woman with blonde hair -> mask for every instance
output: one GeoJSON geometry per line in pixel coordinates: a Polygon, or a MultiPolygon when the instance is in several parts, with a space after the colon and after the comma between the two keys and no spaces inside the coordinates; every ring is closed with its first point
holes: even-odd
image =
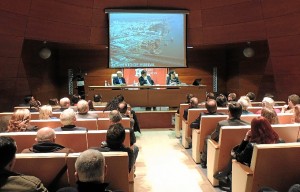
{"type": "Polygon", "coordinates": [[[278,113],[274,112],[276,111],[270,108],[263,107],[261,111],[261,116],[266,118],[270,123],[271,124],[279,124],[279,122],[277,114],[278,113]]]}
{"type": "Polygon", "coordinates": [[[39,112],[39,119],[44,119],[44,120],[48,119],[52,119],[52,107],[49,105],[42,105],[44,106],[40,107],[39,112]]]}
{"type": "Polygon", "coordinates": [[[27,109],[19,109],[17,110],[16,110],[9,121],[8,128],[7,132],[14,132],[31,131],[36,131],[38,127],[30,125],[30,121],[31,117],[30,111],[27,109]]]}

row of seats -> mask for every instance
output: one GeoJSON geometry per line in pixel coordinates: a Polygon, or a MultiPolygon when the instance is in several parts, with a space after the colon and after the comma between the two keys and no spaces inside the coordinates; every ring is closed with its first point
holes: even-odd
{"type": "MultiPolygon", "coordinates": [[[[83,131],[66,131],[56,132],[56,138],[55,142],[59,144],[72,149],[76,152],[81,152],[88,149],[88,148],[95,147],[99,147],[102,141],[105,141],[106,139],[107,130],[92,130],[87,132],[83,131]]],[[[0,136],[7,136],[12,138],[16,141],[17,145],[17,153],[21,153],[24,149],[29,148],[35,143],[36,134],[38,133],[34,132],[12,132],[6,133],[8,132],[4,133],[0,133],[0,136]]],[[[130,147],[130,131],[126,129],[126,132],[124,144],[126,147],[130,147]]]]}
{"type": "MultiPolygon", "coordinates": [[[[55,191],[59,188],[69,186],[76,187],[75,169],[74,165],[77,158],[80,154],[78,153],[72,153],[68,154],[64,153],[24,153],[20,154],[16,154],[16,161],[14,166],[13,171],[22,173],[28,175],[32,175],[38,177],[46,187],[55,191]],[[57,176],[60,171],[64,170],[64,168],[67,168],[65,172],[58,179],[53,186],[53,182],[57,176]]],[[[105,177],[105,182],[109,183],[110,187],[115,190],[120,190],[125,192],[129,192],[128,164],[128,154],[125,152],[106,152],[102,154],[104,155],[107,166],[107,173],[105,177]]]]}

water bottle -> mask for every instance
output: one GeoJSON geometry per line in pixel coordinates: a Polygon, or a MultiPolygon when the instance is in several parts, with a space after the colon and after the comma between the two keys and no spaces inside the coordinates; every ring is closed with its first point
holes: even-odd
{"type": "Polygon", "coordinates": [[[105,82],[105,86],[107,86],[108,85],[106,79],[105,82]]]}

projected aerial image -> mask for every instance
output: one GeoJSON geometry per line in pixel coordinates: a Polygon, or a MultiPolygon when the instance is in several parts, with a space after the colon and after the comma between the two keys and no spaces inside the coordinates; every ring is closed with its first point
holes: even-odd
{"type": "Polygon", "coordinates": [[[185,30],[184,15],[180,14],[163,14],[119,13],[110,14],[110,67],[114,68],[139,67],[168,67],[172,66],[177,67],[185,67],[185,30]]]}

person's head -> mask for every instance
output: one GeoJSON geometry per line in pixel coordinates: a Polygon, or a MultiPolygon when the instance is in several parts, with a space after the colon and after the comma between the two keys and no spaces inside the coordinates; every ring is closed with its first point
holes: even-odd
{"type": "Polygon", "coordinates": [[[228,102],[232,101],[236,101],[237,97],[236,99],[236,93],[229,93],[228,96],[227,101],[228,99],[228,102]]]}
{"type": "Polygon", "coordinates": [[[273,109],[273,108],[275,104],[274,100],[273,99],[268,97],[264,97],[262,101],[262,107],[264,107],[268,108],[273,109]]]}
{"type": "Polygon", "coordinates": [[[118,105],[118,108],[117,108],[120,113],[125,114],[127,111],[128,107],[126,102],[124,100],[122,103],[121,101],[118,105]]]}
{"type": "Polygon", "coordinates": [[[218,95],[216,99],[217,105],[219,107],[227,107],[228,104],[226,96],[222,94],[221,94],[219,95],[218,95]]]}
{"type": "Polygon", "coordinates": [[[87,113],[89,110],[89,106],[87,101],[85,100],[80,100],[80,102],[79,100],[77,104],[78,112],[79,113],[87,113]]]}
{"type": "Polygon", "coordinates": [[[88,102],[88,106],[90,111],[94,111],[95,109],[93,103],[93,101],[91,100],[86,101],[88,102]]]}
{"type": "Polygon", "coordinates": [[[124,97],[122,94],[120,94],[116,96],[116,99],[118,103],[123,102],[125,98],[124,97]]]}
{"type": "Polygon", "coordinates": [[[300,123],[300,104],[297,104],[294,108],[294,117],[292,118],[292,122],[295,123],[300,123]]]}
{"type": "Polygon", "coordinates": [[[205,106],[208,112],[211,113],[215,113],[217,110],[217,104],[215,100],[213,99],[209,99],[211,100],[206,101],[205,106]]]}
{"type": "Polygon", "coordinates": [[[177,76],[176,75],[175,71],[172,70],[168,72],[170,73],[168,74],[169,76],[169,78],[173,79],[177,76]]]}
{"type": "Polygon", "coordinates": [[[190,106],[193,108],[197,108],[198,106],[198,98],[196,97],[192,97],[190,100],[190,106]]]}
{"type": "Polygon", "coordinates": [[[79,94],[75,94],[71,96],[73,97],[71,99],[72,105],[75,105],[80,101],[81,97],[79,94]]]}
{"type": "Polygon", "coordinates": [[[80,154],[75,163],[75,171],[76,169],[75,175],[79,181],[84,182],[96,182],[103,183],[105,178],[106,170],[106,168],[105,159],[103,155],[100,151],[93,149],[88,149],[80,154]]]}
{"type": "Polygon", "coordinates": [[[12,170],[15,158],[15,156],[17,149],[16,143],[12,138],[4,136],[0,136],[0,169],[12,170]]]}
{"type": "Polygon", "coordinates": [[[74,125],[76,121],[76,118],[74,110],[69,108],[69,109],[64,110],[61,114],[60,116],[60,120],[62,124],[62,125],[66,126],[67,125],[74,125]]]}
{"type": "Polygon", "coordinates": [[[40,107],[39,112],[39,119],[50,119],[52,115],[52,107],[49,105],[44,105],[40,107]]]}
{"type": "Polygon", "coordinates": [[[122,76],[123,78],[123,74],[122,71],[117,71],[116,75],[117,73],[117,77],[121,78],[122,76]]]}
{"type": "Polygon", "coordinates": [[[240,98],[237,102],[241,104],[242,108],[242,110],[247,110],[248,108],[251,104],[250,100],[247,96],[244,96],[240,97],[240,98]]]}
{"type": "Polygon", "coordinates": [[[29,104],[30,101],[35,100],[33,96],[31,95],[26,95],[24,98],[24,102],[25,104],[29,104]]]}
{"type": "Polygon", "coordinates": [[[42,128],[37,131],[36,139],[35,139],[38,143],[43,142],[55,142],[55,138],[56,138],[55,132],[52,128],[46,127],[42,128]]]}
{"type": "Polygon", "coordinates": [[[206,95],[206,100],[213,99],[215,100],[215,94],[212,92],[208,92],[206,95]]]}
{"type": "Polygon", "coordinates": [[[270,93],[265,93],[264,97],[268,97],[273,99],[274,101],[274,95],[270,93]]]}
{"type": "Polygon", "coordinates": [[[146,70],[142,70],[141,72],[141,76],[146,77],[147,75],[147,71],[146,70]]]}
{"type": "Polygon", "coordinates": [[[230,102],[228,106],[230,116],[234,118],[235,118],[239,119],[242,113],[242,107],[240,103],[236,102],[232,101],[234,102],[230,102]]]}
{"type": "Polygon", "coordinates": [[[93,98],[95,99],[93,99],[95,103],[96,102],[101,102],[102,98],[103,97],[99,94],[95,94],[93,98]]]}
{"type": "Polygon", "coordinates": [[[52,106],[60,105],[59,104],[58,99],[56,98],[51,98],[50,100],[49,98],[48,104],[52,106]]]}
{"type": "Polygon", "coordinates": [[[190,93],[189,92],[186,96],[186,103],[190,103],[190,99],[194,97],[194,95],[190,93]]]}
{"type": "Polygon", "coordinates": [[[121,121],[122,119],[120,112],[116,110],[112,110],[109,114],[109,118],[112,124],[113,123],[117,123],[121,121]]]}
{"type": "Polygon", "coordinates": [[[252,92],[248,92],[246,95],[250,100],[251,101],[255,101],[256,95],[252,92]]]}
{"type": "Polygon", "coordinates": [[[31,120],[31,115],[29,110],[27,109],[17,109],[13,114],[10,120],[9,121],[8,128],[8,132],[13,132],[26,131],[29,124],[30,118],[31,120]]]}
{"type": "Polygon", "coordinates": [[[278,141],[279,137],[277,133],[275,132],[271,126],[271,125],[267,119],[261,116],[257,117],[255,117],[251,122],[251,137],[250,142],[254,142],[260,144],[270,144],[275,143],[278,141]]]}
{"type": "Polygon", "coordinates": [[[66,97],[64,97],[60,99],[60,106],[63,108],[68,108],[70,105],[70,99],[66,97]]]}
{"type": "Polygon", "coordinates": [[[125,130],[122,125],[123,124],[117,123],[116,124],[112,124],[108,129],[106,137],[106,141],[109,147],[113,149],[117,149],[121,147],[122,146],[125,139],[125,130]]]}
{"type": "Polygon", "coordinates": [[[298,95],[294,94],[293,94],[289,96],[288,99],[288,104],[290,108],[292,108],[296,105],[300,103],[300,97],[298,95]]]}
{"type": "Polygon", "coordinates": [[[278,124],[279,122],[277,114],[275,110],[271,108],[269,108],[263,107],[261,111],[261,116],[265,117],[270,123],[271,124],[278,124]]]}

